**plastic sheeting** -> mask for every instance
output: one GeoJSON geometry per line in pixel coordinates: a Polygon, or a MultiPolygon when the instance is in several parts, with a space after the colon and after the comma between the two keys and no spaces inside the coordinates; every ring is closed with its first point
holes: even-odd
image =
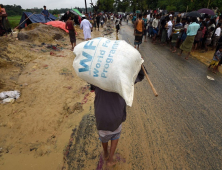
{"type": "MultiPolygon", "coordinates": [[[[26,23],[28,24],[26,25],[33,23],[45,23],[45,17],[41,14],[34,14],[30,12],[23,12],[20,22],[21,23],[27,18],[30,16],[30,18],[26,20],[23,24],[20,25],[20,28],[24,28],[26,23]]],[[[57,18],[51,14],[50,14],[47,20],[47,22],[51,21],[55,21],[57,18]]]]}
{"type": "Polygon", "coordinates": [[[62,29],[68,33],[69,32],[65,27],[66,23],[61,21],[51,21],[44,24],[48,25],[52,25],[53,27],[57,27],[61,29],[62,29]]]}

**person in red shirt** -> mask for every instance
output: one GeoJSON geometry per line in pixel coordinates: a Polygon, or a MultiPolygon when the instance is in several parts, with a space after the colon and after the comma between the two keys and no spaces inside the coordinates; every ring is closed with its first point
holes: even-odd
{"type": "Polygon", "coordinates": [[[69,30],[70,41],[72,46],[72,49],[71,49],[73,52],[75,45],[76,47],[76,34],[74,26],[74,21],[73,21],[71,16],[69,16],[69,18],[66,22],[66,29],[69,30]]]}

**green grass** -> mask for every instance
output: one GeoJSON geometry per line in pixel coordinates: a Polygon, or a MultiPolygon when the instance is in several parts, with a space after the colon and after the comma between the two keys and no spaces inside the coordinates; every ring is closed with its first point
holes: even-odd
{"type": "Polygon", "coordinates": [[[14,28],[19,25],[19,24],[21,17],[22,16],[8,16],[8,18],[11,28],[14,28]]]}

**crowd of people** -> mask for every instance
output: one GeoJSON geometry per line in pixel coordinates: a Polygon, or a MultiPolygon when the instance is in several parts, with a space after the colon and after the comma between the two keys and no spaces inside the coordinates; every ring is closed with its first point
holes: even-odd
{"type": "Polygon", "coordinates": [[[176,53],[179,48],[178,55],[182,55],[183,51],[187,52],[185,59],[188,59],[191,51],[199,50],[202,52],[206,52],[210,50],[216,50],[213,60],[218,62],[213,62],[214,68],[214,74],[218,69],[218,65],[222,65],[221,56],[222,54],[219,49],[222,45],[222,38],[221,34],[222,22],[222,16],[210,16],[206,14],[201,17],[194,17],[196,16],[187,17],[179,12],[176,16],[173,12],[167,14],[161,13],[156,12],[156,14],[152,13],[146,13],[137,15],[135,14],[131,17],[134,25],[134,31],[135,39],[134,43],[135,47],[139,48],[139,46],[142,42],[142,40],[147,41],[147,37],[151,38],[153,45],[157,43],[163,45],[161,46],[169,45],[172,53],[176,53]]]}

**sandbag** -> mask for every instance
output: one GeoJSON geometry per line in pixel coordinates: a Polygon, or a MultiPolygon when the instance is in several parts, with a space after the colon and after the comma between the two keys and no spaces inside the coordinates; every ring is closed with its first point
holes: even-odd
{"type": "Polygon", "coordinates": [[[141,68],[141,64],[144,62],[139,52],[129,44],[123,40],[111,40],[104,38],[97,38],[89,41],[83,42],[79,44],[74,48],[74,52],[76,56],[73,62],[73,66],[75,71],[78,76],[89,83],[94,85],[106,91],[111,92],[115,92],[122,96],[128,106],[132,106],[133,99],[134,93],[134,83],[139,72],[141,68]]]}

